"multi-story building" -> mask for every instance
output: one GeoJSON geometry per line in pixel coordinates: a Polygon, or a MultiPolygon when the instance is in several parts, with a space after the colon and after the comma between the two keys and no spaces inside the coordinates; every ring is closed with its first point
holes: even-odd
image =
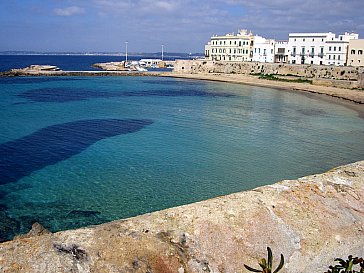
{"type": "MultiPolygon", "coordinates": [[[[276,41],[271,39],[267,39],[257,35],[255,36],[246,30],[239,30],[238,34],[231,33],[223,36],[214,35],[205,47],[205,58],[210,60],[223,61],[245,61],[268,62],[299,64],[332,65],[338,66],[351,65],[363,65],[361,59],[355,59],[354,53],[352,58],[349,63],[347,59],[349,42],[358,40],[359,35],[354,33],[347,33],[337,36],[332,32],[322,33],[290,33],[288,41],[276,41]]],[[[361,57],[361,54],[356,57],[361,57]]]]}
{"type": "Polygon", "coordinates": [[[338,38],[334,38],[332,37],[326,41],[325,46],[324,52],[326,53],[325,57],[325,61],[324,64],[326,65],[330,65],[343,66],[347,64],[347,58],[349,42],[351,40],[357,40],[359,36],[358,34],[352,33],[346,33],[342,35],[337,36],[339,37],[338,38]]]}
{"type": "Polygon", "coordinates": [[[364,39],[358,39],[354,40],[350,40],[349,43],[348,48],[348,52],[347,65],[350,66],[364,66],[364,53],[363,55],[364,49],[364,39]]]}
{"type": "Polygon", "coordinates": [[[257,62],[270,62],[270,63],[274,62],[274,53],[275,41],[273,40],[264,38],[260,36],[256,35],[255,37],[254,35],[254,45],[252,61],[257,62]]]}
{"type": "Polygon", "coordinates": [[[290,54],[289,57],[289,63],[294,64],[305,64],[328,65],[346,65],[347,50],[349,41],[353,39],[358,39],[358,34],[352,33],[346,33],[337,37],[334,33],[329,32],[327,33],[293,33],[289,34],[289,39],[288,46],[290,54]]]}
{"type": "Polygon", "coordinates": [[[223,36],[215,36],[211,37],[211,41],[205,46],[205,58],[210,60],[227,61],[252,61],[253,55],[254,37],[252,33],[245,30],[239,30],[238,34],[234,36],[234,33],[227,34],[223,36]]]}
{"type": "Polygon", "coordinates": [[[288,43],[288,49],[290,53],[289,58],[289,63],[294,64],[312,64],[323,65],[325,61],[325,45],[326,41],[335,38],[335,34],[330,32],[328,33],[290,33],[288,43]]]}
{"type": "Polygon", "coordinates": [[[274,58],[274,62],[277,63],[288,63],[288,41],[276,41],[274,51],[275,49],[274,58]]]}

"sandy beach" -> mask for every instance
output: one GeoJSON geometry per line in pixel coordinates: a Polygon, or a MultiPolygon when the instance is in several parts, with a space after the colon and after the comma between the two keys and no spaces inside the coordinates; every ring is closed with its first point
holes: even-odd
{"type": "Polygon", "coordinates": [[[285,82],[261,79],[255,76],[250,76],[235,74],[193,74],[171,73],[164,73],[160,76],[164,76],[178,78],[194,79],[224,82],[252,85],[274,88],[299,91],[312,93],[321,94],[345,100],[353,102],[359,104],[364,104],[364,90],[355,90],[339,88],[314,85],[307,83],[285,82]]]}

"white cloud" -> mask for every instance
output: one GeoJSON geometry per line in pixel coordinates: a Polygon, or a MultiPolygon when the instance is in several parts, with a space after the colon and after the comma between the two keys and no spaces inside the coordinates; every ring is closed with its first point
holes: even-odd
{"type": "Polygon", "coordinates": [[[63,8],[58,8],[54,9],[54,13],[59,16],[64,16],[66,17],[85,13],[85,10],[82,8],[75,6],[69,6],[71,7],[63,8]]]}

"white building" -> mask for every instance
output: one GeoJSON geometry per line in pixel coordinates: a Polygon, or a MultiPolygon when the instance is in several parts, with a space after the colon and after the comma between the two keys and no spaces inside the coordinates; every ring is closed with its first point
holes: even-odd
{"type": "Polygon", "coordinates": [[[275,50],[274,58],[274,62],[277,63],[288,63],[288,41],[276,41],[274,50],[275,50]]]}
{"type": "Polygon", "coordinates": [[[347,60],[349,41],[352,40],[357,40],[359,37],[359,35],[354,33],[346,33],[342,35],[337,36],[339,37],[337,38],[332,38],[326,41],[324,52],[326,53],[324,65],[331,65],[342,66],[347,65],[347,60]]]}
{"type": "Polygon", "coordinates": [[[252,33],[245,30],[239,30],[238,34],[234,36],[234,33],[227,34],[223,36],[216,36],[211,37],[211,41],[205,46],[205,58],[210,60],[225,61],[252,61],[253,53],[254,37],[252,33]]]}
{"type": "Polygon", "coordinates": [[[330,32],[328,33],[290,33],[288,43],[288,49],[290,53],[289,58],[289,63],[294,64],[312,64],[323,65],[325,60],[325,47],[326,41],[335,38],[335,34],[330,32]]]}
{"type": "Polygon", "coordinates": [[[266,62],[273,63],[274,61],[274,53],[275,41],[271,39],[267,39],[257,35],[255,36],[254,37],[254,45],[252,61],[257,62],[266,62]]]}
{"type": "Polygon", "coordinates": [[[305,64],[328,65],[346,65],[346,59],[349,40],[354,39],[358,39],[358,34],[350,33],[352,34],[346,33],[337,37],[334,33],[329,32],[327,33],[289,33],[288,49],[290,53],[289,56],[289,63],[294,64],[305,64]]]}

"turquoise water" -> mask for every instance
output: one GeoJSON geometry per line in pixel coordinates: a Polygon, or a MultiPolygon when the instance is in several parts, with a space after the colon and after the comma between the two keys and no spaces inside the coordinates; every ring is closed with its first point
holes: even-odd
{"type": "Polygon", "coordinates": [[[53,231],[100,223],[193,202],[273,183],[283,179],[291,179],[324,171],[336,166],[364,159],[364,120],[358,112],[345,106],[325,101],[320,97],[266,88],[222,83],[164,78],[140,77],[40,78],[0,78],[0,157],[0,237],[4,240],[29,229],[32,223],[36,221],[53,231]]]}

